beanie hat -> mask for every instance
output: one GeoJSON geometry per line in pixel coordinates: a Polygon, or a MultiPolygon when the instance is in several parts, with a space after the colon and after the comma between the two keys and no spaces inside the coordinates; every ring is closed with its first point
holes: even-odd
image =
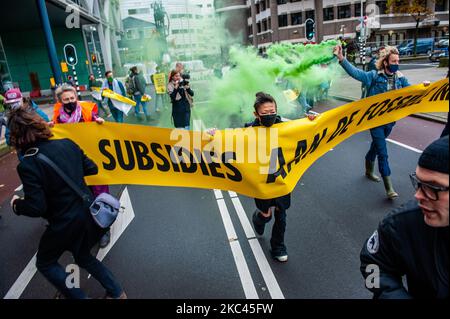
{"type": "Polygon", "coordinates": [[[449,174],[449,136],[447,135],[437,140],[432,143],[424,150],[419,159],[418,164],[420,167],[431,170],[446,174],[449,174]]]}

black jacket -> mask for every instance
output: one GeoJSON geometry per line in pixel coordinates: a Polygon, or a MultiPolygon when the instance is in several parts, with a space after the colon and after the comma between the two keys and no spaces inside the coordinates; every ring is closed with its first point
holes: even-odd
{"type": "MultiPolygon", "coordinates": [[[[290,207],[291,199],[291,195],[289,192],[289,194],[279,197],[271,199],[261,199],[255,198],[255,204],[258,209],[262,211],[267,212],[270,207],[275,206],[282,210],[286,210],[290,207]]],[[[261,126],[261,124],[257,118],[252,122],[246,123],[244,127],[248,127],[261,126]]],[[[282,121],[281,117],[277,116],[274,124],[281,123],[282,121]]]]}
{"type": "MultiPolygon", "coordinates": [[[[25,215],[31,217],[42,217],[48,220],[49,224],[49,230],[64,233],[70,225],[77,221],[76,224],[81,225],[85,222],[92,224],[93,220],[80,197],[61,179],[54,170],[35,156],[25,156],[18,166],[17,170],[23,184],[24,199],[19,199],[15,201],[16,213],[19,215],[25,215]]],[[[86,185],[84,181],[84,176],[97,174],[98,169],[95,163],[86,156],[83,152],[75,143],[68,139],[56,140],[39,142],[34,146],[39,148],[39,152],[45,155],[54,162],[87,194],[93,195],[86,185]]]]}
{"type": "Polygon", "coordinates": [[[378,265],[380,274],[379,288],[367,288],[374,293],[374,298],[392,299],[415,298],[449,298],[449,255],[450,251],[449,240],[449,227],[430,227],[424,221],[424,217],[416,201],[410,201],[386,216],[380,224],[377,231],[367,240],[363,247],[360,255],[361,263],[361,271],[364,277],[373,276],[373,270],[366,272],[366,266],[371,265],[378,265]],[[408,288],[404,287],[402,283],[402,276],[406,276],[408,288]]]}

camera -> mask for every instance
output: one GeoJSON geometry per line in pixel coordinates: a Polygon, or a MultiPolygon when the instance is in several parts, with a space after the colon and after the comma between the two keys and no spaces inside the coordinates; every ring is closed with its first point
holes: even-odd
{"type": "Polygon", "coordinates": [[[187,74],[182,74],[181,76],[183,80],[180,82],[180,86],[184,86],[189,85],[190,75],[191,74],[185,73],[187,74]]]}

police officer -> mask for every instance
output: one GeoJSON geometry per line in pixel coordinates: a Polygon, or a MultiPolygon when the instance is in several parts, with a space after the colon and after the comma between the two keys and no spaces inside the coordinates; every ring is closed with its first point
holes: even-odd
{"type": "Polygon", "coordinates": [[[435,141],[425,149],[419,159],[416,171],[410,176],[415,192],[415,200],[407,203],[391,213],[381,222],[378,228],[365,243],[360,254],[362,275],[366,280],[366,287],[374,294],[374,298],[398,299],[409,298],[449,298],[449,254],[450,250],[449,231],[449,137],[446,136],[435,141]],[[406,276],[408,288],[403,287],[402,276],[406,276]]]}

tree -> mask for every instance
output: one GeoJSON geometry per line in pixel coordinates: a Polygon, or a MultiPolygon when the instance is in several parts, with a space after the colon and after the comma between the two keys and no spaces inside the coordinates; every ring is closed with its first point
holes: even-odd
{"type": "MultiPolygon", "coordinates": [[[[420,22],[427,18],[432,12],[427,6],[427,0],[388,0],[387,5],[388,11],[392,10],[392,12],[396,13],[407,14],[411,16],[416,22],[415,28],[414,39],[414,46],[413,53],[415,57],[416,51],[418,34],[419,26],[420,22]]],[[[434,3],[436,1],[430,0],[434,3]]]]}

